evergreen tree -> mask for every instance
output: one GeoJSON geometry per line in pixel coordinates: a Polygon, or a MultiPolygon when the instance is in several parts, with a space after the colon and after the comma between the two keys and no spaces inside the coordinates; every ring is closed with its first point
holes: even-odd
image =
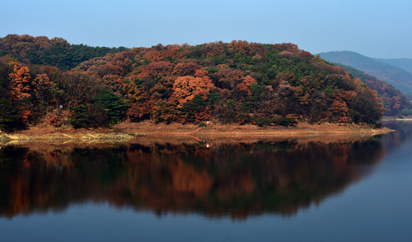
{"type": "Polygon", "coordinates": [[[1,98],[0,99],[0,130],[9,130],[13,129],[16,124],[18,118],[16,112],[13,108],[11,102],[7,99],[3,97],[1,98]]]}
{"type": "Polygon", "coordinates": [[[93,98],[95,102],[96,106],[101,107],[104,109],[108,120],[109,120],[109,125],[112,125],[118,123],[121,119],[125,117],[126,112],[128,109],[127,102],[121,100],[119,96],[115,95],[111,91],[107,90],[101,90],[98,95],[97,95],[93,98]]]}
{"type": "Polygon", "coordinates": [[[89,117],[87,109],[88,108],[84,105],[79,105],[79,106],[72,108],[71,107],[72,114],[73,115],[69,116],[69,120],[73,127],[77,129],[78,128],[85,128],[89,127],[90,122],[89,121],[89,117]]]}

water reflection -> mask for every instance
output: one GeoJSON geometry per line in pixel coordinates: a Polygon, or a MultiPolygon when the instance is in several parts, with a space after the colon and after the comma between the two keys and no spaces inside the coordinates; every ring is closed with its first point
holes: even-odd
{"type": "Polygon", "coordinates": [[[6,216],[10,218],[19,214],[29,214],[34,212],[66,209],[71,204],[89,201],[98,202],[106,202],[118,207],[128,206],[135,209],[152,211],[160,216],[166,213],[197,213],[212,217],[229,216],[235,219],[241,219],[264,213],[275,213],[283,215],[291,215],[313,203],[317,204],[330,195],[341,192],[351,183],[365,176],[369,170],[364,167],[372,167],[385,155],[380,142],[373,140],[366,141],[326,143],[314,142],[299,143],[295,141],[243,143],[237,144],[232,143],[215,145],[208,149],[204,143],[188,144],[153,143],[149,145],[135,144],[87,148],[59,147],[28,148],[20,146],[8,146],[0,149],[0,216],[6,216]]]}
{"type": "Polygon", "coordinates": [[[400,146],[405,143],[412,138],[412,122],[410,121],[388,121],[384,123],[384,125],[389,128],[395,130],[395,132],[389,134],[382,137],[381,142],[382,146],[384,147],[386,151],[393,151],[391,150],[396,149],[400,146]]]}

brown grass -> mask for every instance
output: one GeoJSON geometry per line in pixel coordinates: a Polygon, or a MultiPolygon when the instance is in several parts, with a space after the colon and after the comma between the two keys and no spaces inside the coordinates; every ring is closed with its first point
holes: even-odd
{"type": "Polygon", "coordinates": [[[67,127],[55,128],[51,126],[45,127],[30,127],[29,129],[9,134],[0,134],[0,142],[20,143],[37,142],[53,144],[70,143],[83,143],[90,144],[122,142],[158,142],[163,140],[169,142],[198,142],[198,140],[204,140],[216,143],[224,142],[228,143],[235,142],[245,142],[270,141],[290,139],[297,139],[309,141],[330,142],[345,140],[355,140],[367,138],[373,136],[393,132],[388,128],[372,129],[365,125],[343,124],[328,124],[330,123],[316,124],[300,123],[294,127],[285,127],[275,126],[259,127],[255,125],[239,125],[235,124],[227,125],[210,122],[206,127],[192,133],[193,137],[186,135],[200,128],[196,125],[192,124],[157,124],[147,121],[139,123],[125,122],[118,124],[112,129],[105,128],[93,129],[75,129],[67,127]]]}
{"type": "MultiPolygon", "coordinates": [[[[243,125],[231,124],[229,125],[210,122],[206,127],[192,134],[199,136],[231,137],[255,136],[270,137],[304,137],[318,135],[375,135],[388,133],[392,131],[386,128],[376,129],[372,129],[367,125],[343,124],[331,124],[327,123],[317,124],[300,123],[296,126],[292,127],[272,126],[261,127],[249,124],[243,125]]],[[[146,120],[146,122],[136,123],[125,122],[117,125],[118,130],[125,133],[153,134],[187,134],[199,128],[197,125],[189,124],[172,124],[168,125],[164,124],[155,124],[146,120]]]]}

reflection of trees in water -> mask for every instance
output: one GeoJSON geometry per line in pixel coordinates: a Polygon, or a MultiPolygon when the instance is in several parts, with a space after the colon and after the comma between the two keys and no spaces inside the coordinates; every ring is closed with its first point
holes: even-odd
{"type": "Polygon", "coordinates": [[[178,213],[195,212],[210,216],[221,216],[228,215],[234,218],[244,218],[250,215],[272,212],[287,215],[296,213],[298,209],[321,201],[327,196],[340,191],[353,181],[364,176],[364,171],[358,166],[374,164],[383,156],[383,151],[376,141],[349,143],[334,143],[326,144],[318,143],[298,144],[294,142],[287,142],[219,145],[210,150],[201,145],[164,145],[154,144],[150,146],[132,145],[110,148],[30,150],[25,148],[8,147],[0,151],[0,214],[11,217],[17,214],[52,209],[62,209],[73,203],[85,201],[107,201],[116,206],[129,206],[139,210],[146,209],[154,211],[158,214],[170,212],[178,213]]]}
{"type": "Polygon", "coordinates": [[[384,147],[386,151],[390,151],[397,147],[398,147],[407,142],[408,139],[411,139],[412,135],[412,122],[410,121],[392,121],[390,122],[385,122],[384,125],[389,128],[395,130],[395,132],[385,135],[381,138],[381,143],[383,147],[384,147]]]}

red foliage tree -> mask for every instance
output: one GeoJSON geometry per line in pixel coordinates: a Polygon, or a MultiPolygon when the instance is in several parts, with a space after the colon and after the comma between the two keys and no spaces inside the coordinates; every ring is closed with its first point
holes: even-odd
{"type": "Polygon", "coordinates": [[[129,110],[127,111],[127,115],[130,120],[134,122],[142,121],[146,119],[149,119],[154,106],[155,106],[155,103],[152,101],[148,101],[146,102],[142,102],[129,104],[129,110]]]}
{"type": "Polygon", "coordinates": [[[180,63],[175,66],[172,74],[176,76],[194,76],[196,71],[196,70],[200,69],[200,64],[199,66],[198,61],[190,61],[186,63],[180,63]]]}
{"type": "Polygon", "coordinates": [[[147,65],[144,69],[138,76],[140,78],[142,78],[147,77],[156,78],[160,76],[169,76],[171,73],[173,69],[174,65],[168,61],[157,61],[159,62],[154,62],[147,65]]]}
{"type": "Polygon", "coordinates": [[[214,75],[218,78],[219,87],[227,89],[234,89],[237,85],[238,84],[244,80],[244,75],[242,71],[238,70],[232,70],[228,68],[222,68],[214,75]]]}

